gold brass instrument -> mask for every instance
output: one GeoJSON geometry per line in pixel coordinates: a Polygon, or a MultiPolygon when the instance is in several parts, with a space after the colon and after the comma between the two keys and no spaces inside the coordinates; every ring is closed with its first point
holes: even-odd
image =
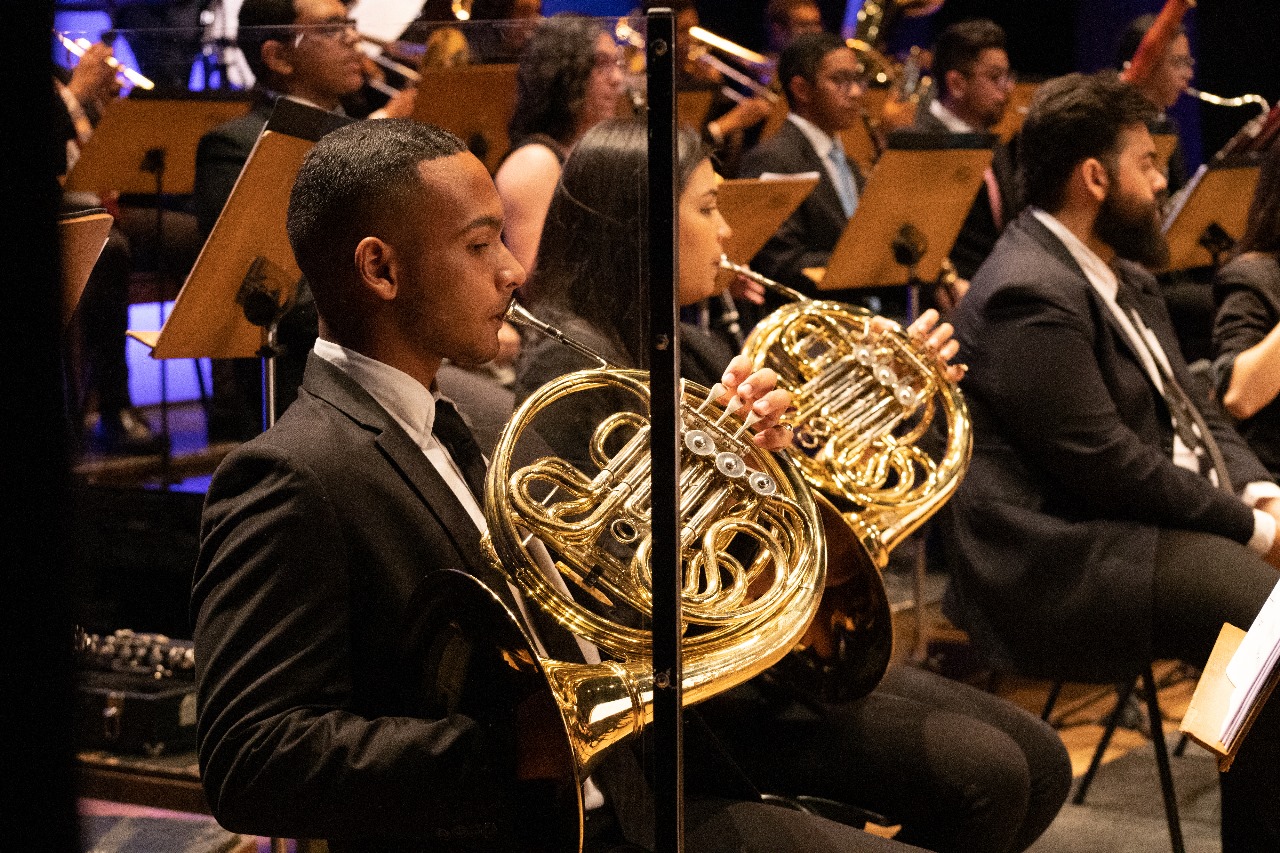
{"type": "Polygon", "coordinates": [[[757,367],[771,367],[779,374],[779,385],[793,394],[795,445],[786,451],[814,488],[834,501],[878,567],[886,565],[890,551],[941,507],[954,491],[967,468],[973,447],[970,421],[962,395],[934,356],[917,345],[901,327],[858,307],[813,299],[724,258],[720,266],[756,281],[791,301],[761,321],[749,335],[743,349],[757,367]],[[931,454],[922,447],[932,430],[942,424],[947,430],[941,451],[931,454]]]}
{"type": "Polygon", "coordinates": [[[1187,87],[1185,91],[1189,95],[1211,105],[1226,107],[1240,107],[1249,104],[1257,105],[1263,115],[1269,112],[1271,107],[1267,100],[1263,96],[1256,94],[1249,94],[1228,98],[1205,92],[1192,87],[1187,87]]]}
{"type": "MultiPolygon", "coordinates": [[[[780,97],[766,85],[765,81],[771,77],[774,71],[774,63],[766,57],[760,54],[698,26],[689,28],[688,35],[695,43],[689,49],[690,57],[742,86],[754,96],[763,98],[771,103],[777,103],[780,97]],[[716,56],[712,50],[717,50],[746,66],[752,73],[740,69],[716,56]]],[[[721,91],[731,99],[740,103],[746,97],[730,86],[724,86],[721,91]]]]}
{"type": "MultiPolygon", "coordinates": [[[[118,75],[139,88],[146,90],[154,89],[155,85],[153,81],[133,69],[126,66],[113,57],[108,57],[106,61],[108,66],[114,69],[118,75]]],[[[77,57],[83,57],[88,48],[93,44],[86,38],[72,39],[60,32],[54,32],[65,49],[77,57]]]]}
{"type": "MultiPolygon", "coordinates": [[[[649,395],[646,372],[623,369],[512,303],[507,320],[548,334],[601,366],[568,374],[541,387],[517,409],[495,446],[486,482],[485,511],[489,530],[482,543],[491,561],[531,603],[604,653],[605,661],[596,665],[538,658],[564,724],[579,786],[607,748],[642,730],[652,718],[652,639],[642,625],[651,617],[649,395]],[[561,457],[546,456],[522,465],[521,440],[539,433],[544,419],[578,411],[596,393],[606,395],[609,413],[595,428],[586,446],[594,471],[585,471],[561,457]],[[554,571],[539,557],[542,545],[550,555],[554,571]]],[[[685,626],[682,687],[685,703],[693,704],[754,677],[788,655],[814,619],[826,580],[826,540],[815,497],[798,470],[784,457],[761,450],[749,439],[753,414],[743,418],[737,398],[722,406],[723,385],[707,389],[686,382],[682,384],[680,478],[682,603],[685,626]]]]}

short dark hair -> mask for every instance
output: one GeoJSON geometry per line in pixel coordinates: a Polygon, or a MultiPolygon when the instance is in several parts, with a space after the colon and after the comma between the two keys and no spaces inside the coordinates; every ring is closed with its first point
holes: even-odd
{"type": "Polygon", "coordinates": [[[1112,170],[1122,132],[1135,125],[1145,125],[1154,118],[1155,108],[1135,87],[1120,80],[1115,71],[1103,71],[1088,75],[1073,73],[1047,81],[1038,88],[1020,132],[1019,153],[1019,175],[1023,201],[1051,212],[1057,211],[1063,202],[1065,189],[1072,170],[1087,158],[1098,158],[1112,170]]]}
{"type": "Polygon", "coordinates": [[[517,70],[517,98],[508,134],[513,146],[532,134],[544,134],[563,144],[569,143],[577,129],[577,122],[584,105],[588,82],[594,66],[596,40],[604,30],[594,19],[575,14],[556,14],[540,24],[523,51],[517,70]]]}
{"type": "Polygon", "coordinates": [[[1237,248],[1237,252],[1280,252],[1280,145],[1273,145],[1264,156],[1258,180],[1249,210],[1245,231],[1237,248]]]}
{"type": "Polygon", "coordinates": [[[965,74],[969,74],[983,51],[990,49],[1007,50],[1006,34],[999,25],[988,19],[973,19],[949,25],[938,38],[935,48],[932,63],[933,76],[945,90],[945,78],[948,71],[955,70],[965,74]]]}
{"type": "Polygon", "coordinates": [[[791,80],[798,76],[812,84],[816,84],[818,69],[824,58],[833,51],[847,47],[844,41],[837,35],[825,31],[821,32],[803,34],[795,39],[783,50],[778,63],[778,73],[779,81],[790,103],[794,106],[794,95],[791,90],[791,80]]]}
{"type": "MultiPolygon", "coordinates": [[[[637,119],[608,119],[590,129],[576,145],[566,164],[548,209],[532,274],[524,292],[533,306],[552,306],[582,317],[607,334],[615,335],[636,368],[646,366],[648,316],[638,295],[644,292],[648,282],[642,280],[643,261],[647,252],[647,126],[637,119]]],[[[676,191],[682,193],[697,166],[710,155],[698,132],[682,124],[677,133],[676,191]]]]}
{"type": "Polygon", "coordinates": [[[237,25],[237,43],[259,85],[266,86],[272,74],[262,59],[262,47],[269,40],[285,40],[286,36],[279,28],[294,24],[298,18],[293,0],[244,0],[238,14],[237,25]]]}
{"type": "MultiPolygon", "coordinates": [[[[1131,61],[1142,40],[1154,24],[1157,16],[1153,14],[1144,14],[1132,20],[1121,33],[1116,43],[1115,66],[1117,70],[1122,69],[1127,62],[1131,61]]],[[[1180,22],[1177,29],[1177,35],[1186,35],[1185,28],[1180,22]]]]}
{"type": "Polygon", "coordinates": [[[787,27],[790,23],[790,16],[793,9],[799,6],[818,6],[816,0],[769,0],[766,6],[765,13],[766,22],[777,27],[787,27]]]}
{"type": "Polygon", "coordinates": [[[363,238],[388,231],[388,223],[423,213],[412,207],[420,203],[422,183],[417,164],[467,151],[465,144],[452,133],[433,126],[406,119],[387,119],[352,123],[326,134],[307,154],[296,178],[288,206],[286,229],[296,259],[313,292],[318,312],[329,321],[340,316],[345,297],[345,284],[352,276],[355,247],[363,238]]]}

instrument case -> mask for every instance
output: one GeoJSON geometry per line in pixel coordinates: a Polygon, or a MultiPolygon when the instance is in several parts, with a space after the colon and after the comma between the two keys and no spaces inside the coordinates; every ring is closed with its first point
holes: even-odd
{"type": "Polygon", "coordinates": [[[78,673],[77,706],[77,729],[82,749],[101,749],[117,753],[155,756],[193,750],[195,746],[196,695],[194,681],[173,678],[161,679],[130,673],[83,670],[78,673]]]}

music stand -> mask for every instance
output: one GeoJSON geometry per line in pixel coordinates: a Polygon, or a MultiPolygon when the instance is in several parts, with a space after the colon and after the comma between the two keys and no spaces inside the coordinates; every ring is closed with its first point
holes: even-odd
{"type": "MultiPolygon", "coordinates": [[[[243,93],[228,97],[224,94],[180,99],[150,96],[138,91],[127,98],[111,101],[66,179],[65,190],[101,193],[114,192],[154,197],[155,219],[153,228],[156,263],[156,301],[160,306],[162,323],[166,293],[165,276],[166,242],[164,223],[164,195],[186,195],[194,191],[194,165],[198,140],[211,129],[248,112],[250,105],[243,93]]],[[[167,448],[169,442],[167,368],[162,364],[160,374],[161,431],[167,448]]]]}
{"type": "Polygon", "coordinates": [[[64,329],[73,315],[93,268],[106,244],[114,218],[102,208],[90,208],[61,216],[58,223],[61,252],[61,267],[63,291],[62,310],[62,322],[64,329]]]}
{"type": "Polygon", "coordinates": [[[696,128],[701,128],[705,123],[713,101],[715,92],[709,88],[703,89],[692,89],[679,92],[677,96],[677,116],[680,123],[696,128]]]}
{"type": "Polygon", "coordinates": [[[1156,162],[1159,169],[1167,174],[1167,168],[1169,160],[1178,143],[1178,137],[1176,133],[1151,133],[1156,152],[1156,162]]]}
{"type": "Polygon", "coordinates": [[[150,347],[152,358],[261,358],[263,363],[264,423],[269,427],[275,420],[275,382],[276,330],[280,319],[292,304],[301,275],[288,242],[285,226],[289,195],[304,156],[323,134],[351,121],[347,118],[281,97],[257,141],[221,213],[175,301],[174,308],[159,332],[131,331],[127,334],[150,347]]]}
{"type": "Polygon", "coordinates": [[[889,146],[872,171],[853,215],[836,245],[825,268],[804,269],[820,290],[872,287],[903,284],[908,285],[908,324],[918,315],[918,286],[921,281],[936,279],[983,182],[983,174],[991,162],[996,137],[986,134],[920,133],[899,131],[890,136],[889,146]]]}
{"type": "MultiPolygon", "coordinates": [[[[794,175],[766,179],[756,178],[723,180],[718,187],[718,205],[722,215],[733,231],[725,247],[725,254],[736,263],[747,264],[760,250],[781,225],[799,206],[818,184],[817,176],[794,175]]],[[[731,275],[725,270],[722,275],[731,275]]]]}
{"type": "Polygon", "coordinates": [[[413,118],[420,122],[436,125],[457,135],[485,165],[492,174],[511,145],[507,128],[514,111],[516,96],[516,64],[483,64],[424,71],[418,84],[413,118]]]}
{"type": "Polygon", "coordinates": [[[1250,204],[1260,172],[1260,159],[1258,154],[1243,154],[1202,166],[1184,188],[1171,201],[1163,228],[1170,250],[1170,261],[1166,269],[1172,271],[1207,266],[1217,267],[1222,255],[1231,249],[1244,233],[1250,204]]]}

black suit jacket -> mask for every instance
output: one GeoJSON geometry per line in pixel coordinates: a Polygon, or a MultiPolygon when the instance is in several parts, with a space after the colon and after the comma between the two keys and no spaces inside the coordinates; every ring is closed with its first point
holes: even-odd
{"type": "MultiPolygon", "coordinates": [[[[739,176],[746,178],[758,177],[764,173],[792,174],[816,172],[820,182],[750,262],[757,272],[818,298],[862,304],[868,294],[882,295],[880,289],[857,289],[822,291],[802,271],[807,268],[826,266],[830,256],[849,220],[845,215],[836,190],[823,161],[798,126],[788,119],[777,133],[754,148],[743,157],[739,176]]],[[[866,181],[855,162],[847,158],[860,194],[866,181]]]]}
{"type": "Polygon", "coordinates": [[[270,117],[274,107],[274,100],[260,93],[255,93],[254,105],[249,112],[210,130],[200,139],[197,147],[194,184],[194,205],[200,234],[207,237],[230,196],[232,190],[257,140],[270,117]]]}
{"type": "MultiPolygon", "coordinates": [[[[519,817],[514,778],[514,723],[495,724],[458,710],[423,667],[435,656],[418,620],[436,604],[426,586],[428,576],[449,569],[474,575],[500,594],[508,589],[482,557],[479,530],[414,442],[370,396],[342,372],[312,354],[298,400],[270,431],[238,447],[219,466],[207,495],[192,597],[197,661],[199,754],[204,785],[214,815],[228,829],[264,835],[330,839],[333,849],[425,849],[427,839],[472,835],[519,817]]],[[[465,669],[475,656],[461,640],[451,648],[446,663],[465,669]]]]}
{"type": "MultiPolygon", "coordinates": [[[[993,248],[1001,232],[995,220],[988,187],[984,180],[948,256],[962,278],[971,279],[993,248]]],[[[1004,224],[1011,222],[1018,212],[1015,206],[1017,190],[1014,158],[1010,145],[1000,143],[994,149],[991,168],[1001,195],[1001,209],[1004,224]]],[[[926,108],[918,110],[912,130],[933,133],[951,133],[946,125],[926,108]]]]}
{"type": "MultiPolygon", "coordinates": [[[[961,347],[957,360],[971,367],[962,386],[972,417],[976,448],[966,477],[941,515],[944,548],[952,577],[947,613],[989,654],[1028,671],[1064,678],[1122,677],[1150,658],[1153,553],[1160,527],[1205,531],[1246,543],[1253,531],[1253,512],[1235,496],[1217,489],[1197,473],[1175,466],[1171,459],[1173,433],[1169,411],[1114,318],[1059,239],[1028,211],[1008,226],[953,317],[961,347]]],[[[1120,273],[1141,290],[1141,312],[1166,351],[1178,380],[1189,393],[1196,393],[1153,277],[1136,265],[1120,262],[1120,273]]],[[[1220,445],[1235,485],[1270,479],[1265,470],[1222,416],[1201,397],[1199,406],[1220,445]]]]}

